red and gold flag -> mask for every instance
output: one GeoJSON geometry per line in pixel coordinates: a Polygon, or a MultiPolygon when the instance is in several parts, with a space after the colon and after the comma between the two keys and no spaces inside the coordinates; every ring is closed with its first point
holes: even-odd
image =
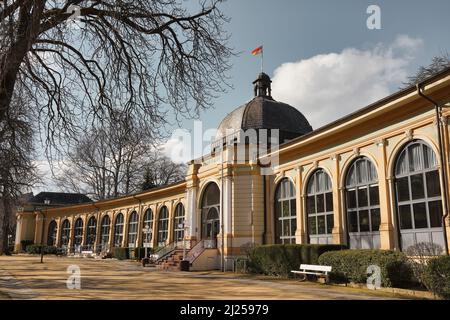
{"type": "Polygon", "coordinates": [[[263,46],[260,46],[251,51],[252,56],[253,55],[256,55],[261,54],[263,50],[263,46]]]}

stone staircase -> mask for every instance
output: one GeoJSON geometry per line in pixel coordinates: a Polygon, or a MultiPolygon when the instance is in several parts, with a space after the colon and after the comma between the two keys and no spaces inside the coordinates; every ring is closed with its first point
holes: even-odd
{"type": "Polygon", "coordinates": [[[155,265],[156,268],[160,270],[173,271],[179,271],[180,269],[180,263],[183,259],[183,249],[175,249],[171,254],[157,262],[155,265]]]}

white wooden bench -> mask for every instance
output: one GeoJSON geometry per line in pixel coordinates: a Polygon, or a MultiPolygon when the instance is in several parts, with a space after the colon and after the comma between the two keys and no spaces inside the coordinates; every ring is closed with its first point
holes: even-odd
{"type": "Polygon", "coordinates": [[[331,272],[332,268],[331,266],[317,265],[315,265],[301,264],[299,270],[292,270],[291,273],[304,275],[304,278],[301,280],[306,280],[307,275],[314,275],[318,277],[324,277],[326,282],[328,282],[328,277],[329,277],[328,273],[331,272]]]}

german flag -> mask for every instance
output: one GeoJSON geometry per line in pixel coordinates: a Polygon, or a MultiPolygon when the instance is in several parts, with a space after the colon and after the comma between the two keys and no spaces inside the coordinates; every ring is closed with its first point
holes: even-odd
{"type": "Polygon", "coordinates": [[[261,54],[263,50],[263,46],[260,46],[251,51],[252,56],[253,55],[256,55],[261,54]]]}

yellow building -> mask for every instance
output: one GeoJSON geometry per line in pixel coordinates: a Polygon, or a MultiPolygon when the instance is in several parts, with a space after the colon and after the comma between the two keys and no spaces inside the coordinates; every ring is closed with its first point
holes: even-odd
{"type": "Polygon", "coordinates": [[[374,248],[404,250],[417,242],[432,242],[441,246],[444,252],[448,252],[450,225],[448,214],[449,148],[450,68],[418,85],[398,92],[321,128],[313,130],[306,119],[297,109],[272,99],[269,77],[262,72],[254,82],[254,98],[228,115],[221,123],[210,154],[189,163],[185,181],[116,199],[53,207],[49,203],[26,208],[17,214],[16,250],[20,250],[22,239],[66,248],[71,252],[91,251],[98,254],[116,247],[143,247],[164,248],[159,254],[166,257],[179,253],[183,248],[194,269],[212,269],[228,264],[231,259],[240,255],[243,247],[248,244],[297,243],[324,243],[345,244],[352,248],[374,248]]]}

